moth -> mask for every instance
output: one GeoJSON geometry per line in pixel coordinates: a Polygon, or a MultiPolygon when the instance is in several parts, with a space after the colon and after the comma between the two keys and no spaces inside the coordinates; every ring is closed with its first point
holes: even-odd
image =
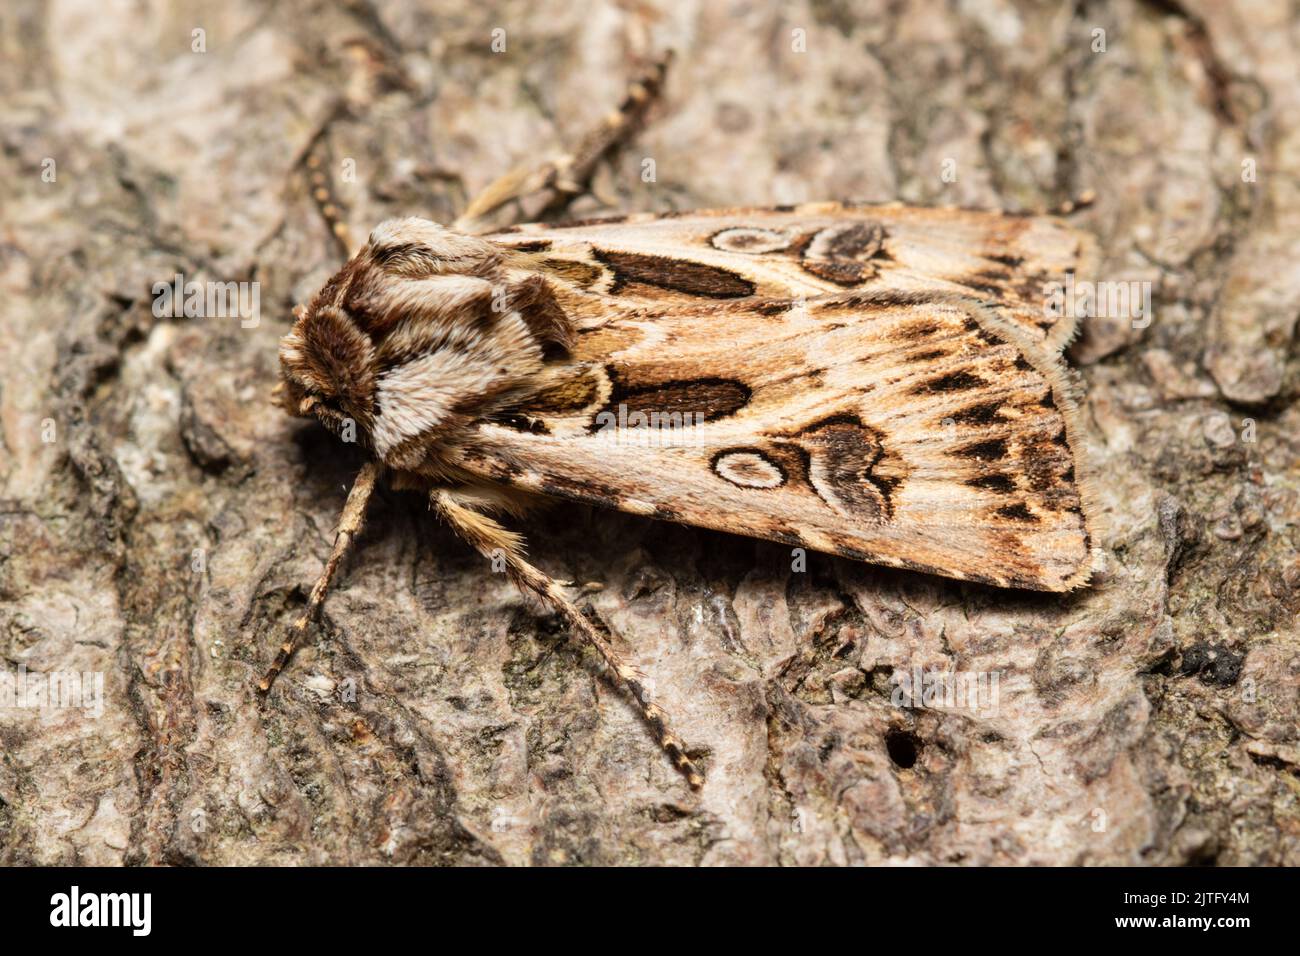
{"type": "MultiPolygon", "coordinates": [[[[479,235],[414,217],[384,222],[303,308],[281,345],[281,406],[339,433],[351,427],[371,457],[348,495],[333,551],[303,613],[260,687],[265,692],[287,661],[363,522],[367,502],[381,474],[399,488],[418,490],[460,536],[568,622],[572,632],[593,646],[639,707],[656,738],[696,789],[704,775],[653,700],[642,676],[622,659],[605,628],[524,556],[524,539],[504,524],[543,499],[563,499],[946,577],[1004,587],[1064,592],[1086,585],[1096,561],[1074,393],[1059,353],[1074,333],[1073,318],[1043,311],[1044,286],[1079,268],[1092,253],[1087,239],[1056,218],[890,205],[817,204],[633,215],[555,225],[526,223],[479,235]],[[651,436],[642,423],[669,422],[651,436]]],[[[515,176],[487,205],[520,195],[527,177],[515,176]]],[[[557,164],[544,181],[554,186],[574,164],[557,164]]]]}

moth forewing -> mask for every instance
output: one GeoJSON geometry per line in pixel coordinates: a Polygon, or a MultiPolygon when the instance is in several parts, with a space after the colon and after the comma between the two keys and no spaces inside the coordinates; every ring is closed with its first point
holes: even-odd
{"type": "Polygon", "coordinates": [[[1074,332],[1074,316],[1044,309],[1045,286],[1090,260],[1091,241],[1056,219],[966,211],[821,203],[774,210],[744,209],[623,217],[564,226],[528,225],[490,237],[546,276],[579,334],[561,381],[524,403],[510,421],[481,422],[463,463],[478,476],[535,492],[807,547],[864,560],[997,585],[1063,591],[1085,584],[1095,564],[1089,487],[1081,456],[1071,383],[1057,353],[1074,332]],[[642,428],[668,417],[669,433],[645,434],[642,428]]]}
{"type": "Polygon", "coordinates": [[[487,237],[498,244],[526,253],[536,268],[581,291],[629,298],[729,299],[753,295],[768,298],[809,298],[858,290],[965,294],[994,304],[1035,341],[1058,352],[1075,333],[1075,316],[1068,310],[1045,309],[1046,289],[1072,271],[1089,271],[1096,254],[1094,240],[1056,218],[948,208],[931,209],[889,204],[808,203],[792,207],[706,210],[661,215],[642,213],[565,225],[527,224],[487,237]]]}
{"type": "Polygon", "coordinates": [[[465,457],[465,467],[482,477],[546,495],[572,499],[682,523],[774,540],[852,558],[1003,586],[1062,591],[1084,584],[1093,562],[1088,498],[1077,462],[1073,402],[1058,361],[977,300],[940,294],[855,293],[812,300],[802,308],[777,300],[714,304],[705,315],[638,309],[630,321],[616,319],[579,341],[574,375],[585,382],[558,405],[527,405],[521,419],[531,424],[483,423],[465,457]],[[682,410],[661,433],[645,426],[670,407],[682,410]],[[587,350],[586,340],[619,343],[600,357],[587,350]],[[664,331],[681,349],[665,355],[661,345],[664,331]],[[712,352],[694,347],[713,340],[712,352]],[[641,427],[618,427],[637,418],[641,427]],[[580,408],[574,396],[590,396],[580,408]]]}

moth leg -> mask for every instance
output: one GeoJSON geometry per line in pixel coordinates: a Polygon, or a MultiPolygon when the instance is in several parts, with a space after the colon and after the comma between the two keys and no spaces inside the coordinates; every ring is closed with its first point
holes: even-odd
{"type": "Polygon", "coordinates": [[[651,698],[642,675],[626,662],[600,631],[563,592],[561,585],[521,557],[524,541],[520,535],[505,528],[492,518],[457,501],[454,493],[436,489],[431,494],[431,504],[455,531],[485,557],[503,559],[509,576],[521,590],[532,593],[565,618],[572,630],[595,648],[611,671],[631,694],[658,741],[694,790],[702,787],[705,778],[687,754],[681,741],[669,727],[667,715],[651,698]]]}
{"type": "Polygon", "coordinates": [[[258,685],[259,692],[266,694],[276,678],[284,668],[301,638],[323,602],[333,576],[363,527],[366,510],[383,466],[369,461],[361,469],[350,491],[340,517],[332,551],[312,591],[306,608],[292,626],[273,663],[258,685]]]}
{"type": "Polygon", "coordinates": [[[625,141],[641,126],[648,109],[660,95],[672,52],[668,51],[630,84],[622,102],[581,139],[575,149],[559,156],[519,166],[494,181],[475,197],[451,227],[455,231],[473,234],[493,226],[502,227],[518,222],[538,220],[561,211],[586,190],[599,162],[625,141]],[[510,220],[489,222],[489,217],[513,202],[514,209],[510,220]]]}

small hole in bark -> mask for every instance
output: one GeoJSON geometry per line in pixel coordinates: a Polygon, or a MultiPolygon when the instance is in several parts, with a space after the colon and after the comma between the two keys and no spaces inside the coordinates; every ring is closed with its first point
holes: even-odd
{"type": "Polygon", "coordinates": [[[921,744],[918,738],[909,731],[898,729],[892,729],[885,735],[885,743],[889,756],[898,767],[905,769],[911,769],[916,763],[921,744]]]}

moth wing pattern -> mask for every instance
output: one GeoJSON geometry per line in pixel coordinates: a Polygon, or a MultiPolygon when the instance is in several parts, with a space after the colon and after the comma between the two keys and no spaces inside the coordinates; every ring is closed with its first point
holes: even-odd
{"type": "Polygon", "coordinates": [[[620,216],[560,225],[524,224],[486,238],[527,254],[540,271],[558,273],[569,285],[592,292],[661,300],[675,295],[722,299],[754,295],[773,298],[817,297],[850,291],[947,292],[972,296],[993,304],[1005,319],[1022,327],[1031,339],[1058,353],[1076,334],[1075,318],[1063,312],[1049,315],[1043,306],[1046,286],[1073,271],[1089,272],[1097,253],[1092,239],[1056,218],[953,208],[923,208],[898,204],[851,204],[829,202],[770,208],[744,208],[620,216]]]}
{"type": "Polygon", "coordinates": [[[926,209],[818,205],[785,212],[734,210],[566,227],[522,227],[496,239],[537,266],[577,325],[576,345],[551,382],[510,415],[480,424],[463,463],[473,473],[520,489],[889,565],[1002,586],[1066,592],[1087,582],[1094,564],[1088,489],[1080,470],[1072,388],[1057,353],[1074,329],[1028,308],[1029,290],[1076,267],[1084,250],[1079,235],[1053,220],[939,210],[955,224],[950,238],[932,248],[908,227],[909,216],[921,215],[926,236],[942,231],[926,209]],[[980,266],[1006,258],[1000,295],[958,280],[977,258],[980,266]],[[768,234],[797,237],[797,246],[777,248],[768,234]],[[880,268],[852,266],[874,261],[881,247],[889,251],[880,268]]]}

